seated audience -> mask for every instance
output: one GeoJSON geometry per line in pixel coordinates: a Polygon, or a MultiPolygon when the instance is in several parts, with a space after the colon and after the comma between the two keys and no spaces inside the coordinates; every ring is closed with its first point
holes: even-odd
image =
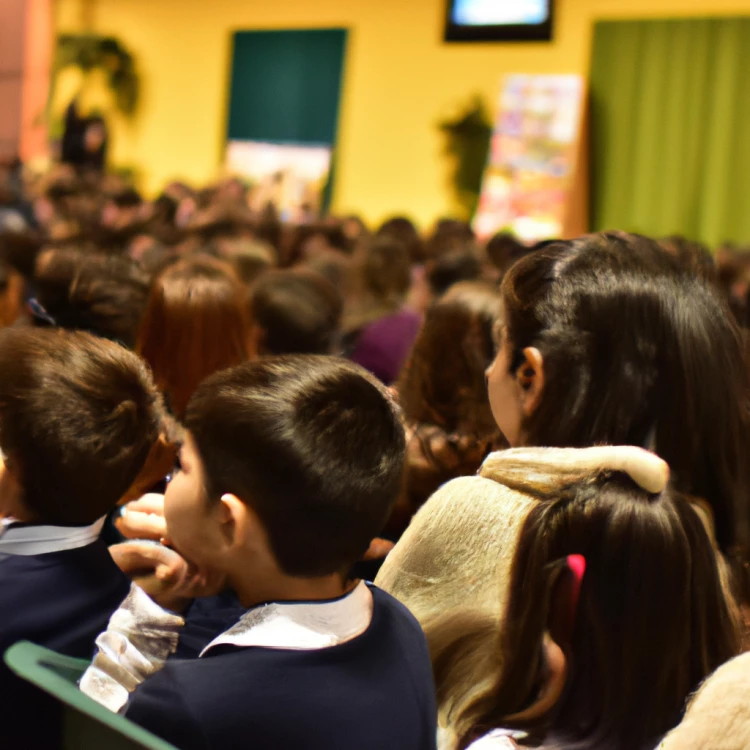
{"type": "Polygon", "coordinates": [[[251,338],[254,351],[259,355],[304,354],[333,354],[339,349],[339,331],[343,306],[340,294],[328,279],[312,271],[302,269],[270,271],[258,280],[251,290],[250,299],[251,338]]]}
{"type": "Polygon", "coordinates": [[[423,506],[381,570],[377,583],[409,607],[424,627],[436,675],[442,748],[492,748],[537,747],[559,750],[651,750],[679,720],[687,697],[716,668],[739,651],[737,610],[722,582],[720,567],[704,523],[686,498],[667,483],[668,465],[640,448],[604,447],[587,449],[519,449],[490,454],[479,476],[457,479],[444,486],[423,506]]]}
{"type": "Polygon", "coordinates": [[[135,617],[136,629],[128,632],[121,613],[114,614],[110,629],[98,639],[99,651],[81,683],[84,691],[182,749],[229,750],[251,743],[254,748],[399,749],[434,748],[436,723],[433,682],[423,634],[407,610],[377,588],[349,579],[347,574],[385,522],[399,490],[404,459],[404,434],[398,415],[385,390],[363,370],[342,360],[307,356],[261,360],[215,374],[198,387],[185,412],[186,439],[181,452],[181,470],[170,483],[164,501],[169,540],[197,571],[194,583],[165,592],[158,598],[173,611],[162,610],[135,585],[123,607],[135,617]],[[184,620],[173,612],[183,611],[196,587],[205,594],[228,584],[248,611],[239,622],[215,639],[197,659],[165,662],[184,620]]]}
{"type": "Polygon", "coordinates": [[[399,399],[407,426],[407,473],[404,497],[397,508],[400,517],[392,517],[389,531],[399,534],[416,511],[437,488],[452,478],[475,474],[487,454],[504,444],[492,415],[485,382],[485,372],[494,358],[493,332],[496,324],[502,320],[502,299],[493,286],[482,282],[463,282],[453,286],[448,293],[429,309],[408,361],[398,383],[399,399]]]}
{"type": "Polygon", "coordinates": [[[408,356],[421,324],[421,315],[404,304],[411,281],[411,266],[407,250],[398,241],[385,237],[375,239],[363,246],[358,260],[359,288],[355,304],[345,319],[345,347],[351,360],[366,368],[387,385],[395,381],[408,356]]]}
{"type": "Polygon", "coordinates": [[[191,395],[202,381],[214,372],[241,363],[248,358],[250,351],[249,321],[245,301],[245,291],[230,266],[212,258],[199,256],[181,261],[168,267],[154,282],[137,339],[136,350],[147,361],[153,372],[156,384],[163,391],[169,408],[176,417],[182,418],[191,395]]]}
{"type": "MultiPolygon", "coordinates": [[[[120,177],[58,164],[41,176],[15,163],[0,167],[0,483],[0,598],[7,610],[0,627],[0,650],[25,637],[74,656],[91,656],[94,638],[128,590],[85,683],[107,704],[185,748],[280,747],[433,748],[436,710],[428,656],[416,623],[398,602],[358,579],[372,580],[382,558],[402,536],[378,579],[425,627],[438,684],[441,750],[538,747],[550,750],[675,750],[702,747],[744,748],[743,658],[719,666],[736,652],[737,599],[744,605],[746,644],[750,644],[750,379],[746,330],[750,319],[750,251],[727,243],[715,253],[681,235],[655,240],[618,231],[526,246],[509,234],[496,234],[480,251],[469,223],[442,218],[424,238],[408,218],[388,219],[372,236],[358,217],[315,216],[305,207],[301,223],[281,222],[279,210],[235,178],[193,187],[175,181],[151,202],[120,177]],[[157,387],[190,430],[167,497],[156,493],[174,466],[181,429],[164,413],[157,387]],[[399,419],[376,381],[332,355],[342,351],[398,394],[399,419]],[[140,633],[116,632],[125,615],[141,618],[140,633]],[[154,386],[140,361],[124,347],[135,349],[154,371],[154,386]],[[327,356],[277,359],[296,352],[327,356]]],[[[0,747],[59,747],[59,717],[53,702],[0,667],[0,747]]]]}
{"type": "MultiPolygon", "coordinates": [[[[0,654],[18,640],[26,639],[68,655],[83,658],[91,656],[94,640],[126,594],[131,584],[115,565],[99,536],[104,518],[137,479],[159,437],[162,413],[160,401],[146,367],[136,356],[120,346],[85,334],[11,327],[0,332],[0,448],[4,457],[0,469],[0,605],[5,613],[0,622],[0,654]]],[[[0,712],[3,748],[52,748],[57,719],[52,701],[15,676],[0,661],[0,712]]]]}

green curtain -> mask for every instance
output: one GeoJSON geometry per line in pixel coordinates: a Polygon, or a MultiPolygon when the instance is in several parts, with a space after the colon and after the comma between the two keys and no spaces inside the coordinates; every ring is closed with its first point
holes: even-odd
{"type": "Polygon", "coordinates": [[[598,22],[595,28],[591,76],[592,122],[592,229],[597,230],[617,228],[658,236],[678,233],[714,246],[725,241],[750,243],[750,18],[598,22]]]}

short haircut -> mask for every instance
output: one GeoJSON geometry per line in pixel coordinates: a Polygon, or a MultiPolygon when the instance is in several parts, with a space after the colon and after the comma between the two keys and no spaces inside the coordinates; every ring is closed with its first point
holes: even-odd
{"type": "Polygon", "coordinates": [[[23,491],[23,506],[40,522],[67,525],[88,524],[110,511],[135,480],[160,432],[163,409],[147,368],[136,355],[119,345],[85,333],[45,329],[9,328],[0,332],[0,447],[8,458],[9,466],[16,468],[23,491]]]}
{"type": "Polygon", "coordinates": [[[408,251],[400,241],[389,236],[380,236],[371,240],[366,244],[362,261],[362,269],[364,290],[378,300],[390,302],[399,306],[403,303],[411,282],[411,263],[408,251]]]}
{"type": "Polygon", "coordinates": [[[476,252],[471,249],[467,248],[462,250],[451,251],[441,255],[428,263],[427,277],[431,292],[436,296],[441,296],[455,284],[464,281],[475,281],[481,278],[482,270],[481,262],[476,252]]]}
{"type": "Polygon", "coordinates": [[[334,350],[340,326],[343,307],[341,296],[331,282],[318,273],[305,270],[281,270],[268,272],[257,281],[250,294],[250,317],[263,331],[260,354],[330,354],[334,350]]]}
{"type": "Polygon", "coordinates": [[[34,276],[34,284],[36,288],[36,296],[39,302],[53,319],[66,307],[70,285],[81,267],[86,256],[84,252],[76,248],[60,248],[56,247],[42,250],[37,259],[34,276]]]}
{"type": "Polygon", "coordinates": [[[126,257],[95,255],[83,259],[78,270],[69,287],[67,303],[55,315],[56,323],[61,327],[73,330],[83,330],[119,342],[130,348],[134,347],[136,338],[149,296],[148,278],[133,260],[126,257]]]}
{"type": "Polygon", "coordinates": [[[121,208],[131,208],[140,206],[142,204],[143,200],[140,194],[132,187],[126,187],[111,196],[110,199],[115,205],[121,208]]]}
{"type": "Polygon", "coordinates": [[[425,258],[425,249],[424,244],[414,223],[406,217],[402,216],[396,216],[385,221],[377,230],[376,236],[380,238],[390,238],[395,240],[406,247],[412,264],[422,263],[425,258]]]}
{"type": "Polygon", "coordinates": [[[506,232],[499,232],[492,236],[487,243],[485,250],[489,259],[502,276],[518,260],[533,251],[517,239],[513,234],[506,232]]]}
{"type": "Polygon", "coordinates": [[[404,465],[405,435],[397,410],[383,386],[359,366],[338,358],[308,355],[262,359],[213,375],[198,388],[188,406],[184,423],[193,437],[204,466],[208,498],[213,501],[226,492],[236,495],[256,512],[266,530],[274,556],[282,570],[290,576],[313,577],[342,572],[363,556],[372,538],[381,532],[400,490],[404,465]]]}

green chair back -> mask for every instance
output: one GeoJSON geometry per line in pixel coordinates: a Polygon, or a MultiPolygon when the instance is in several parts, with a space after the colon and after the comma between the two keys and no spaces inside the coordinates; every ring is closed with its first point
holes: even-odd
{"type": "Polygon", "coordinates": [[[138,750],[145,748],[152,750],[177,750],[174,746],[164,741],[120,715],[113,713],[87,696],[78,689],[77,684],[88,665],[89,661],[68,657],[26,641],[20,641],[7,650],[4,659],[9,668],[19,676],[51,695],[63,705],[64,717],[62,747],[66,750],[138,750]]]}

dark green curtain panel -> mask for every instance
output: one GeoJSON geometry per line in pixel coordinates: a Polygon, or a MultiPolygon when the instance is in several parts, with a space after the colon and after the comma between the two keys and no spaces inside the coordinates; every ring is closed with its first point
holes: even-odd
{"type": "Polygon", "coordinates": [[[331,145],[335,143],[346,36],[346,29],[316,29],[312,30],[244,31],[234,33],[228,128],[228,139],[331,145]]]}
{"type": "Polygon", "coordinates": [[[592,229],[623,229],[658,236],[679,233],[715,246],[725,241],[750,243],[750,18],[703,19],[596,23],[591,75],[592,119],[592,229]]]}

